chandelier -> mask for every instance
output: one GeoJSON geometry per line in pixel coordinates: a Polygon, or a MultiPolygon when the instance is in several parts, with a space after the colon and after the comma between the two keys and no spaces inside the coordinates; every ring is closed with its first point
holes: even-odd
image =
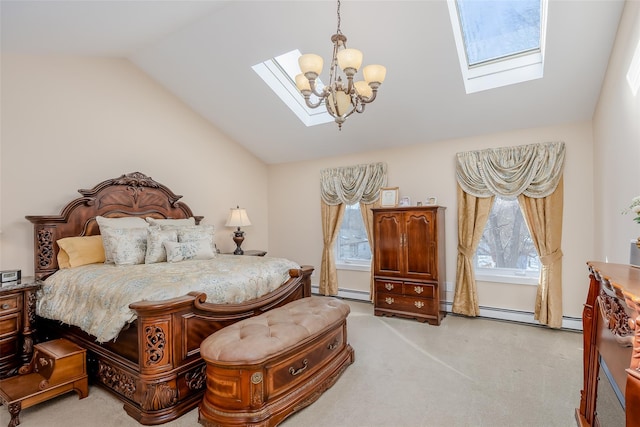
{"type": "Polygon", "coordinates": [[[295,77],[296,85],[304,97],[307,107],[316,108],[324,103],[329,114],[333,117],[341,130],[342,125],[347,118],[355,112],[360,113],[364,111],[365,105],[374,101],[379,87],[385,79],[386,69],[383,65],[369,65],[363,68],[364,80],[354,82],[354,77],[362,64],[363,56],[362,51],[347,48],[346,43],[347,39],[340,30],[340,0],[337,0],[337,31],[331,38],[333,49],[328,85],[324,86],[321,92],[317,91],[316,80],[323,69],[323,59],[317,54],[306,54],[301,56],[298,61],[302,73],[295,77]],[[347,78],[346,85],[338,74],[338,66],[347,78]],[[312,93],[320,99],[315,103],[311,102],[310,98],[312,93]]]}

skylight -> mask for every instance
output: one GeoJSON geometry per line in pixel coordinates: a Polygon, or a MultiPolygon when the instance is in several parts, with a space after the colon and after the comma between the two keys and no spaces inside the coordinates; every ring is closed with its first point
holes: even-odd
{"type": "MultiPolygon", "coordinates": [[[[312,126],[330,122],[334,120],[325,109],[311,109],[305,104],[305,100],[295,85],[295,75],[299,74],[300,70],[298,64],[298,59],[301,55],[300,51],[296,49],[287,53],[280,55],[253,66],[252,68],[263,80],[280,98],[306,126],[312,126]]],[[[319,93],[324,86],[318,78],[316,83],[319,93]]],[[[312,94],[311,101],[315,103],[319,100],[312,94]]]]}
{"type": "Polygon", "coordinates": [[[448,0],[449,10],[466,92],[471,93],[540,78],[543,76],[547,0],[448,0]]]}

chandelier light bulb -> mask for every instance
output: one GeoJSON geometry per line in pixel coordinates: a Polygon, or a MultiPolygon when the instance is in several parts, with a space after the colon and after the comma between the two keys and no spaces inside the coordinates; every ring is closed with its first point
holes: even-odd
{"type": "Polygon", "coordinates": [[[366,81],[362,80],[354,83],[355,89],[358,95],[367,98],[371,97],[373,91],[366,81]]]}
{"type": "Polygon", "coordinates": [[[311,89],[309,80],[302,74],[299,74],[295,76],[295,82],[298,89],[302,92],[307,91],[311,92],[311,89]]]}

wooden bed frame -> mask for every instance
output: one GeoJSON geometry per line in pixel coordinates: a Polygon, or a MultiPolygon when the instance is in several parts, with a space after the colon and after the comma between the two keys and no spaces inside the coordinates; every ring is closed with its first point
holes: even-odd
{"type": "MultiPolygon", "coordinates": [[[[206,294],[196,292],[166,301],[146,301],[134,302],[129,306],[137,313],[137,319],[113,341],[100,344],[91,336],[78,328],[42,318],[37,319],[39,340],[64,337],[87,349],[88,371],[91,381],[104,387],[124,402],[125,411],[143,425],[160,424],[174,419],[196,407],[202,398],[205,388],[205,364],[200,355],[200,343],[213,332],[237,321],[254,316],[297,299],[311,296],[311,265],[289,271],[290,279],[274,292],[242,304],[213,304],[205,302],[206,294]]],[[[35,252],[34,259],[36,279],[43,280],[57,271],[58,239],[73,236],[85,236],[99,234],[95,216],[115,217],[130,216],[165,218],[188,218],[193,216],[191,209],[179,200],[182,196],[176,195],[166,187],[141,173],[135,172],[101,182],[89,190],[78,190],[82,196],[69,202],[62,210],[60,215],[46,216],[26,216],[34,225],[35,252]]],[[[195,217],[198,224],[203,217],[195,217]]]]}

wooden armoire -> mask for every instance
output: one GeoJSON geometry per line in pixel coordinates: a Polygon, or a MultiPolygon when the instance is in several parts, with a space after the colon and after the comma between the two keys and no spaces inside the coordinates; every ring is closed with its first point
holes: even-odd
{"type": "Polygon", "coordinates": [[[445,315],[444,305],[445,285],[445,255],[444,218],[445,206],[422,206],[420,207],[373,208],[374,216],[374,313],[378,316],[382,315],[412,318],[438,326],[445,315]]]}

